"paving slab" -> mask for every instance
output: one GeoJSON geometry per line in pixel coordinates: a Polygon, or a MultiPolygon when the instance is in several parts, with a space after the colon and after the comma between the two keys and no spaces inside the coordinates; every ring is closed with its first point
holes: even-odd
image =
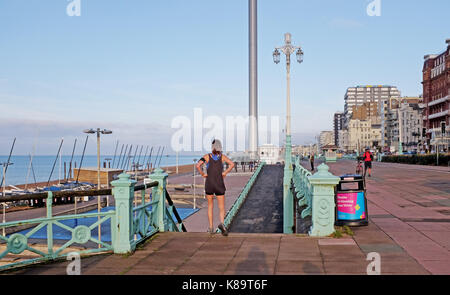
{"type": "MultiPolygon", "coordinates": [[[[418,167],[411,168],[407,165],[391,165],[384,163],[373,163],[373,177],[367,180],[367,192],[370,226],[353,228],[354,235],[339,239],[327,238],[321,239],[300,235],[290,235],[267,233],[252,234],[231,232],[229,236],[210,235],[205,232],[169,233],[160,233],[139,247],[135,253],[127,257],[118,255],[102,255],[82,259],[82,274],[125,274],[129,275],[206,274],[239,274],[243,275],[284,274],[292,275],[305,274],[366,274],[368,265],[367,254],[373,252],[379,253],[381,257],[381,274],[407,274],[411,275],[432,274],[450,274],[449,234],[450,230],[450,216],[444,214],[442,208],[448,208],[446,200],[450,200],[449,188],[444,182],[449,180],[450,174],[443,170],[418,167]],[[437,207],[431,206],[431,202],[437,203],[437,207]]],[[[65,274],[68,262],[58,262],[18,270],[6,274],[65,274]]],[[[331,172],[338,176],[354,170],[354,161],[340,161],[329,164],[331,172]]],[[[201,209],[194,218],[201,229],[207,221],[204,216],[198,215],[206,210],[201,209]]],[[[234,182],[242,181],[241,188],[232,188],[239,192],[246,182],[234,175],[234,182]]]]}
{"type": "MultiPolygon", "coordinates": [[[[388,239],[377,233],[373,237],[363,234],[364,230],[355,232],[355,240],[364,250],[374,249],[378,246],[367,244],[376,244],[383,240],[382,244],[389,244],[394,243],[401,248],[428,272],[435,274],[450,274],[448,263],[450,256],[449,248],[450,226],[449,211],[450,197],[450,173],[446,167],[435,167],[416,165],[411,165],[373,162],[372,177],[366,179],[368,205],[370,222],[378,226],[381,231],[385,233],[388,239]]],[[[345,174],[354,163],[353,161],[344,160],[329,164],[331,172],[337,175],[345,174]]],[[[403,271],[401,267],[395,267],[395,260],[389,270],[408,273],[408,270],[403,271]]],[[[411,269],[411,274],[420,274],[424,271],[411,269]]],[[[385,246],[389,249],[399,249],[389,246],[385,246]]]]}

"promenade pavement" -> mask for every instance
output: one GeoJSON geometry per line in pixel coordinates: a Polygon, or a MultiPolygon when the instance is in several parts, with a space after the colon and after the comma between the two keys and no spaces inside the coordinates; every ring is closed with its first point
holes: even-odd
{"type": "MultiPolygon", "coordinates": [[[[446,167],[439,167],[373,162],[372,177],[367,177],[366,182],[368,205],[370,223],[379,229],[377,235],[367,236],[365,228],[358,228],[355,232],[355,241],[363,248],[369,247],[375,251],[388,247],[386,243],[397,245],[398,250],[402,250],[416,261],[432,274],[450,274],[450,170],[446,167]]],[[[341,175],[354,172],[356,165],[356,161],[348,161],[344,160],[328,164],[332,173],[336,175],[341,175]]],[[[388,263],[395,263],[394,260],[388,263]]]]}
{"type": "MultiPolygon", "coordinates": [[[[408,274],[412,275],[433,274],[450,274],[450,174],[444,170],[426,167],[379,163],[374,163],[372,177],[367,179],[368,209],[370,220],[369,226],[365,227],[352,228],[354,235],[341,238],[312,238],[305,235],[259,234],[232,233],[227,237],[199,232],[177,233],[160,233],[139,247],[133,255],[125,256],[108,254],[85,258],[81,262],[81,274],[126,274],[131,275],[154,274],[286,274],[294,275],[305,274],[367,274],[367,253],[378,252],[381,257],[381,274],[408,274]]],[[[50,264],[35,266],[14,271],[13,274],[65,274],[69,261],[64,261],[50,264]]],[[[337,175],[354,172],[356,161],[343,161],[329,164],[331,172],[337,175]]]]}

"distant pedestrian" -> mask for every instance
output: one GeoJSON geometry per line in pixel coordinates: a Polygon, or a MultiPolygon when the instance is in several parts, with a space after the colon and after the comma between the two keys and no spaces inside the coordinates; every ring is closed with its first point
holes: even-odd
{"type": "Polygon", "coordinates": [[[310,157],[311,171],[314,171],[314,162],[315,160],[314,153],[311,153],[310,157]]]}
{"type": "Polygon", "coordinates": [[[238,164],[235,160],[234,164],[234,168],[236,173],[237,173],[238,164]]]}
{"type": "Polygon", "coordinates": [[[212,143],[212,153],[206,155],[200,159],[196,166],[197,169],[202,176],[202,177],[206,178],[205,187],[205,192],[208,202],[208,216],[209,226],[208,231],[210,234],[214,234],[213,219],[213,209],[214,205],[213,201],[214,195],[216,196],[218,203],[221,222],[218,227],[224,236],[228,235],[228,231],[224,225],[225,209],[225,195],[226,187],[225,189],[224,179],[229,172],[234,168],[234,163],[226,156],[222,152],[222,143],[218,140],[214,140],[212,143]],[[206,162],[207,174],[204,174],[202,170],[202,165],[206,162]],[[229,166],[225,172],[223,172],[223,164],[225,161],[229,166]]]}
{"type": "Polygon", "coordinates": [[[372,153],[371,153],[369,148],[366,148],[365,153],[364,152],[363,157],[365,165],[365,175],[368,169],[368,176],[371,177],[371,172],[373,157],[372,153]]]}

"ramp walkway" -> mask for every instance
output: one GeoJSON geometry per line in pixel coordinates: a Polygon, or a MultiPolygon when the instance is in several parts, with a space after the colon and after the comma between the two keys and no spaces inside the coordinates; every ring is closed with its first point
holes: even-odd
{"type": "Polygon", "coordinates": [[[283,166],[279,165],[265,165],[262,170],[245,201],[233,220],[230,227],[230,231],[234,233],[283,233],[283,166]]]}

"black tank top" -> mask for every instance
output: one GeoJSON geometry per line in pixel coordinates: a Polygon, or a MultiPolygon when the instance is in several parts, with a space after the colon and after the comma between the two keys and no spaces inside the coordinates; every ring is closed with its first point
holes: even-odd
{"type": "Polygon", "coordinates": [[[224,195],[226,190],[222,174],[223,170],[222,153],[215,161],[212,154],[210,154],[208,163],[207,168],[207,176],[205,184],[205,193],[208,195],[224,195]]]}

